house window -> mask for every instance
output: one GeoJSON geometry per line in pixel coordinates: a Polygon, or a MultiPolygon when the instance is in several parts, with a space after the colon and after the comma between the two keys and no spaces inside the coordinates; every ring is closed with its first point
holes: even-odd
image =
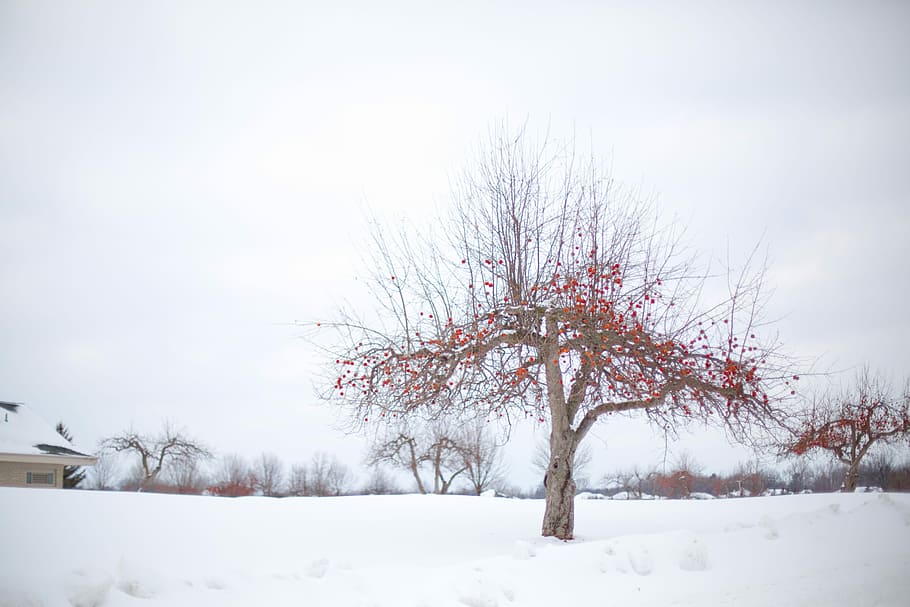
{"type": "Polygon", "coordinates": [[[27,472],[26,484],[47,485],[55,485],[54,472],[41,473],[31,472],[27,472]]]}

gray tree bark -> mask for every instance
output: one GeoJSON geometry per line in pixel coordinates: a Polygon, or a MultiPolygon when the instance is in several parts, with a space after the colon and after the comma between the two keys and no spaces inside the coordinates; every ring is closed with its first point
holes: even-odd
{"type": "Polygon", "coordinates": [[[573,464],[578,442],[576,433],[569,428],[557,429],[555,423],[550,440],[550,462],[545,478],[546,499],[545,504],[545,511],[542,528],[542,535],[567,540],[573,539],[574,527],[574,501],[576,486],[573,474],[573,464]]]}
{"type": "Polygon", "coordinates": [[[858,483],[859,469],[859,459],[848,467],[841,489],[842,492],[847,492],[851,493],[855,491],[858,483]]]}

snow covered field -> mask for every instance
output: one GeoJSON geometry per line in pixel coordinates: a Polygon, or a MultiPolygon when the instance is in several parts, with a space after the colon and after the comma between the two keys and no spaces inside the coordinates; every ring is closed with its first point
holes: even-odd
{"type": "Polygon", "coordinates": [[[451,606],[458,607],[597,605],[720,605],[905,606],[910,604],[910,494],[829,494],[704,501],[633,501],[577,500],[576,541],[565,543],[538,537],[543,502],[456,496],[383,496],[328,498],[227,498],[0,488],[0,605],[152,606],[161,605],[451,606]]]}

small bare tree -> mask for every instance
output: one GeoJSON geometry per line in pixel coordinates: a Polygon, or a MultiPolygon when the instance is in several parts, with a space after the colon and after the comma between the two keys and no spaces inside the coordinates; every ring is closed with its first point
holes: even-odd
{"type": "Polygon", "coordinates": [[[445,494],[449,492],[455,479],[467,470],[467,464],[463,456],[462,447],[448,428],[444,428],[437,425],[434,429],[432,436],[432,441],[427,452],[427,460],[432,467],[434,482],[434,493],[445,494]]]}
{"type": "Polygon", "coordinates": [[[807,459],[802,457],[794,460],[787,467],[785,472],[787,480],[787,490],[793,493],[802,493],[810,488],[812,477],[812,470],[810,464],[807,459]]]}
{"type": "Polygon", "coordinates": [[[203,492],[209,484],[209,479],[201,464],[200,460],[196,458],[180,458],[182,459],[173,460],[162,476],[178,493],[185,494],[198,494],[203,492]]]}
{"type": "Polygon", "coordinates": [[[645,487],[648,487],[648,492],[650,493],[653,480],[657,473],[656,467],[644,468],[635,465],[632,469],[623,475],[624,481],[624,488],[629,494],[637,499],[642,499],[645,493],[645,487]]]}
{"type": "Polygon", "coordinates": [[[843,485],[843,480],[846,474],[847,466],[832,458],[830,458],[812,465],[810,488],[814,493],[825,492],[833,492],[842,489],[843,485]]]}
{"type": "Polygon", "coordinates": [[[364,494],[371,495],[385,495],[402,493],[394,479],[384,467],[377,465],[372,467],[371,472],[362,490],[364,494]]]}
{"type": "Polygon", "coordinates": [[[291,468],[288,480],[287,490],[289,495],[299,497],[308,495],[309,481],[309,475],[308,466],[304,464],[294,464],[291,468]]]}
{"type": "Polygon", "coordinates": [[[501,446],[489,430],[484,422],[478,421],[473,424],[469,425],[459,434],[458,443],[463,462],[464,472],[474,492],[478,495],[504,481],[506,472],[506,468],[502,459],[501,446]]]}
{"type": "Polygon", "coordinates": [[[227,454],[221,457],[219,464],[213,475],[212,484],[209,488],[209,492],[215,495],[226,497],[240,497],[252,495],[255,491],[253,474],[247,461],[241,456],[237,454],[227,454]]]}
{"type": "Polygon", "coordinates": [[[169,463],[180,460],[207,459],[213,455],[201,442],[189,438],[184,433],[173,428],[171,424],[165,424],[161,432],[156,435],[141,434],[131,430],[102,441],[102,451],[128,453],[138,457],[138,466],[141,473],[137,490],[141,491],[147,486],[155,481],[162,470],[169,463]]]}
{"type": "Polygon", "coordinates": [[[802,414],[794,439],[784,446],[785,451],[799,455],[815,450],[827,451],[847,467],[841,488],[843,492],[852,492],[856,488],[860,465],[871,448],[876,445],[910,440],[910,380],[901,393],[895,394],[889,383],[866,367],[858,373],[851,387],[838,393],[829,393],[818,399],[802,414]]]}
{"type": "Polygon", "coordinates": [[[102,450],[95,454],[96,460],[95,466],[89,467],[87,474],[86,484],[89,489],[100,490],[111,490],[115,489],[120,473],[120,467],[115,454],[108,452],[102,450]]]}
{"type": "Polygon", "coordinates": [[[292,495],[301,496],[342,496],[350,490],[351,474],[347,467],[335,457],[323,452],[316,452],[308,465],[296,465],[292,468],[289,486],[289,491],[292,495]]]}
{"type": "Polygon", "coordinates": [[[866,484],[887,490],[889,478],[895,469],[894,454],[886,449],[880,449],[875,452],[867,455],[861,467],[860,474],[861,479],[866,478],[866,484]]]}
{"type": "Polygon", "coordinates": [[[468,469],[464,449],[457,432],[447,424],[438,421],[418,428],[405,424],[388,426],[384,435],[377,437],[372,446],[367,459],[368,464],[372,466],[385,463],[402,468],[410,472],[420,493],[428,493],[428,487],[421,475],[421,470],[428,466],[433,477],[432,493],[447,494],[452,487],[453,482],[468,469]]]}
{"type": "Polygon", "coordinates": [[[281,495],[282,491],[283,477],[283,465],[277,456],[271,453],[262,453],[255,462],[252,473],[255,489],[260,492],[265,496],[272,497],[281,495]]]}
{"type": "Polygon", "coordinates": [[[739,462],[735,468],[730,479],[735,484],[734,491],[740,496],[750,495],[751,496],[760,496],[767,490],[772,488],[776,485],[780,485],[776,474],[764,467],[758,461],[752,460],[745,462],[739,462]]]}
{"type": "Polygon", "coordinates": [[[403,429],[387,433],[383,438],[377,438],[371,446],[367,459],[368,465],[375,467],[383,463],[406,470],[410,473],[415,482],[418,491],[422,494],[427,493],[420,471],[422,464],[427,460],[423,445],[418,444],[418,440],[410,431],[403,429]]]}

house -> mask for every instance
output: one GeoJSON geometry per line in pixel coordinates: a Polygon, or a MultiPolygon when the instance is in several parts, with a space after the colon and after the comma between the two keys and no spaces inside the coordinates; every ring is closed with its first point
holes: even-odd
{"type": "Polygon", "coordinates": [[[37,414],[22,404],[0,401],[0,486],[62,488],[64,466],[90,466],[96,464],[96,458],[81,451],[57,433],[54,427],[50,425],[37,414]]]}

